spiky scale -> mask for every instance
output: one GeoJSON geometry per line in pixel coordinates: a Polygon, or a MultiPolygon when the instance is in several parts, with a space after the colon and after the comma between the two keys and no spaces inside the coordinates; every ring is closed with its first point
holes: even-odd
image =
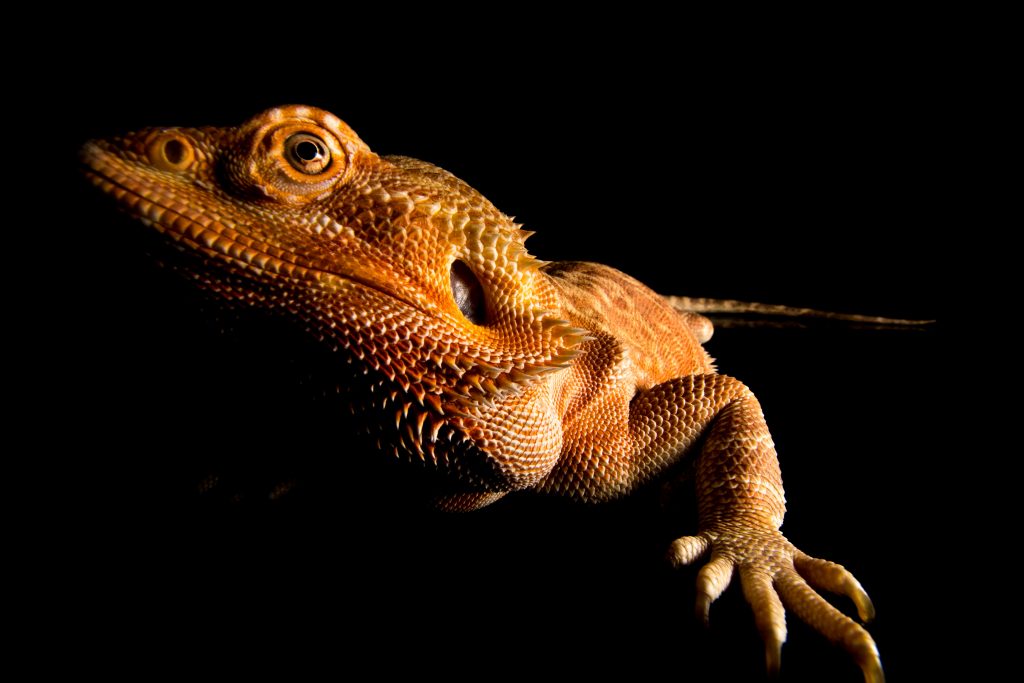
{"type": "Polygon", "coordinates": [[[81,154],[91,181],[183,253],[196,257],[178,268],[200,288],[293,322],[343,358],[339,366],[352,368],[352,411],[379,433],[379,449],[435,469],[463,491],[458,509],[487,504],[509,491],[531,489],[597,502],[620,496],[669,471],[684,457],[694,457],[700,518],[699,535],[676,540],[674,561],[693,562],[704,551],[717,553],[704,571],[699,603],[706,607],[734,569],[740,575],[771,649],[783,639],[775,589],[789,608],[850,651],[872,682],[882,676],[875,645],[861,627],[828,611],[807,582],[844,586],[859,605],[869,604],[855,580],[830,567],[809,562],[778,531],[785,508],[776,454],[756,398],[739,381],[718,374],[700,344],[711,329],[622,273],[595,264],[546,262],[528,255],[523,242],[531,235],[461,180],[422,161],[376,155],[339,118],[310,106],[273,108],[232,129],[153,129],[87,145],[81,154]],[[470,267],[484,308],[464,310],[452,297],[451,275],[456,261],[470,267]],[[310,144],[299,155],[290,147],[297,138],[310,144]],[[181,148],[169,157],[162,146],[173,140],[181,148]]]}

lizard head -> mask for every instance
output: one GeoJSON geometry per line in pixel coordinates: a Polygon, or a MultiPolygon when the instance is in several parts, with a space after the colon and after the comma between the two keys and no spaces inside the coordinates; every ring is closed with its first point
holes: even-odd
{"type": "Polygon", "coordinates": [[[469,401],[516,393],[570,363],[585,332],[556,317],[556,293],[524,246],[527,233],[464,182],[435,166],[409,158],[377,156],[344,121],[325,111],[306,106],[285,106],[266,111],[235,128],[153,128],[86,144],[81,154],[89,179],[127,211],[186,254],[184,270],[191,279],[229,301],[292,316],[310,332],[420,399],[469,401]]]}

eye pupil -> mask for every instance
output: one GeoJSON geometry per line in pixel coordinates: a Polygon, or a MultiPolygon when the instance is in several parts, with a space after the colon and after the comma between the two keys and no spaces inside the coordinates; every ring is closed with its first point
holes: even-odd
{"type": "Polygon", "coordinates": [[[295,155],[302,160],[307,162],[316,160],[322,153],[322,152],[318,145],[309,140],[304,140],[297,143],[295,147],[295,155]]]}
{"type": "Polygon", "coordinates": [[[309,133],[298,133],[287,139],[285,143],[285,156],[293,168],[305,174],[316,175],[325,171],[331,163],[331,153],[326,144],[319,138],[309,133]]]}

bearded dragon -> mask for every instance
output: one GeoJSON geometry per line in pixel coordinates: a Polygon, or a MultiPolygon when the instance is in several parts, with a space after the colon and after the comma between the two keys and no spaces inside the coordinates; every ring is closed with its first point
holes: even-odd
{"type": "Polygon", "coordinates": [[[530,490],[594,503],[619,498],[656,479],[674,476],[685,463],[694,466],[699,525],[695,534],[672,541],[667,555],[675,566],[705,561],[696,579],[696,613],[706,621],[712,604],[737,574],[764,642],[767,670],[779,670],[787,609],[847,650],[870,683],[884,680],[878,650],[868,631],[818,596],[818,588],[849,596],[863,621],[873,618],[873,605],[854,575],[838,564],[809,556],[791,544],[780,531],[786,506],[778,458],[757,398],[740,380],[718,373],[704,346],[714,327],[700,312],[733,304],[661,296],[622,272],[594,263],[540,261],[523,246],[530,234],[468,185],[439,167],[407,157],[377,155],[338,117],[310,106],[285,106],[268,110],[233,128],[152,128],[86,144],[80,154],[90,182],[184,254],[178,266],[195,283],[233,305],[264,310],[294,323],[335,352],[339,367],[348,368],[347,400],[382,452],[420,471],[439,508],[462,512],[485,506],[512,492],[530,490]]]}

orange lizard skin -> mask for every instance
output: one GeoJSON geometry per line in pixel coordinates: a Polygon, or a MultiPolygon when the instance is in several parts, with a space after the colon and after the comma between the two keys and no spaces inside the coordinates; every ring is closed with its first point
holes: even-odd
{"type": "Polygon", "coordinates": [[[840,565],[805,555],[780,533],[786,506],[777,455],[757,399],[740,381],[718,373],[701,344],[710,336],[710,322],[696,313],[677,311],[672,302],[612,268],[588,263],[544,263],[523,247],[528,234],[469,186],[443,170],[412,158],[376,156],[337,116],[311,107],[287,106],[263,112],[237,128],[150,129],[87,144],[81,153],[90,180],[123,208],[186,253],[184,274],[231,305],[262,308],[295,322],[333,350],[352,371],[347,400],[382,451],[421,470],[440,507],[452,510],[478,509],[513,491],[534,490],[586,501],[610,501],[694,462],[700,528],[695,535],[675,539],[668,552],[672,564],[704,563],[697,577],[697,612],[706,619],[712,603],[737,573],[765,644],[768,670],[779,670],[787,609],[851,653],[867,681],[884,680],[877,648],[866,630],[818,596],[817,588],[845,594],[855,602],[862,621],[872,618],[872,603],[855,578],[840,565]]]}

